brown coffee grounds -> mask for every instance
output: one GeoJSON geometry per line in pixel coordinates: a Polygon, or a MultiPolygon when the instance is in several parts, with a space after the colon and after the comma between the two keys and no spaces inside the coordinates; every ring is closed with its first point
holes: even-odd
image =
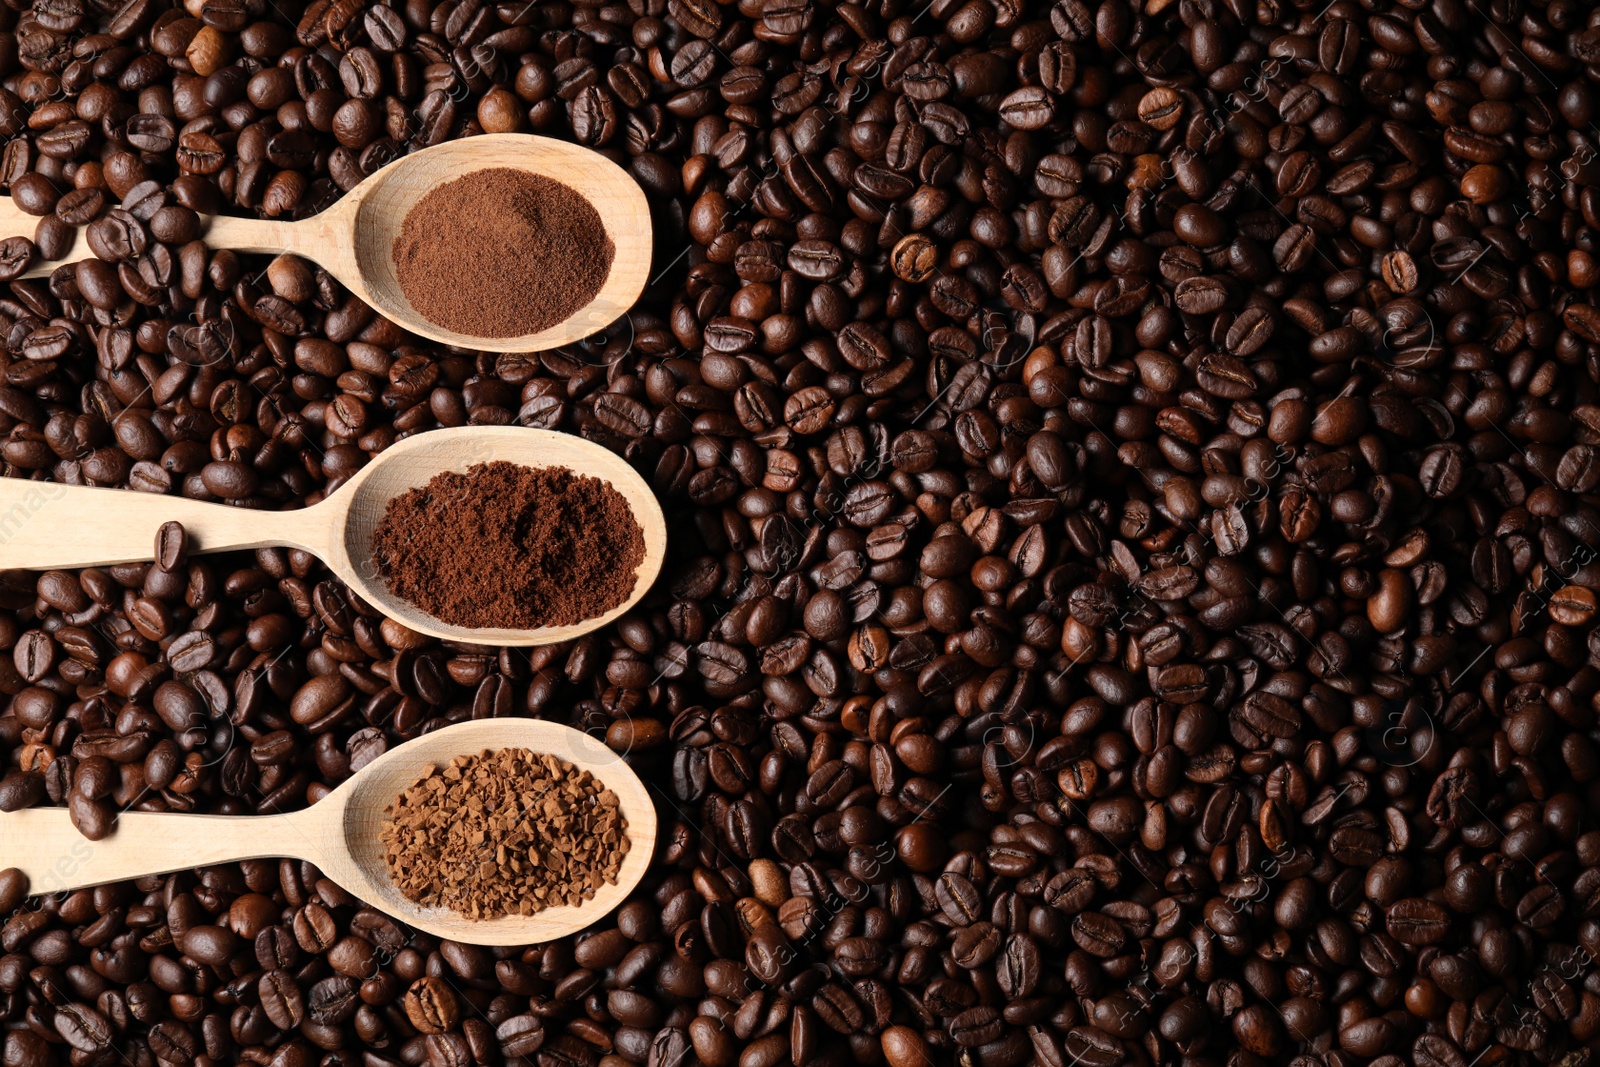
{"type": "Polygon", "coordinates": [[[629,843],[618,797],[589,773],[558,757],[517,748],[458,757],[418,780],[389,806],[380,834],[390,878],[403,895],[423,907],[445,907],[475,921],[511,914],[530,915],[552,906],[581,904],[603,885],[615,883],[629,843]]]}
{"type": "Polygon", "coordinates": [[[426,485],[393,498],[373,536],[373,558],[393,592],[436,618],[459,627],[527,629],[572,624],[604,614],[631,596],[644,554],[643,533],[626,499],[606,481],[560,467],[534,468],[498,461],[436,476],[426,485]]]}
{"type": "Polygon", "coordinates": [[[589,303],[605,282],[613,262],[614,247],[594,206],[583,195],[558,181],[510,168],[490,168],[444,183],[421,198],[408,213],[391,248],[400,287],[418,313],[440,327],[480,337],[513,337],[536,332],[561,322],[589,303]]]}

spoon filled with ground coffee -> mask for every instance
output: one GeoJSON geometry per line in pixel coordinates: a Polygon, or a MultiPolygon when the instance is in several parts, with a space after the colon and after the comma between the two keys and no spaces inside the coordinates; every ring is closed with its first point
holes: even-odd
{"type": "MultiPolygon", "coordinates": [[[[642,291],[651,262],[652,226],[645,195],[633,178],[603,155],[571,143],[525,134],[492,134],[451,141],[401,157],[373,173],[326,211],[299,221],[216,216],[208,220],[203,239],[211,248],[270,253],[292,252],[323,265],[342,285],[390,320],[421,337],[483,351],[526,352],[555,348],[595,334],[626,312],[642,291]]],[[[22,213],[10,198],[0,197],[0,279],[46,276],[62,263],[95,257],[96,247],[140,227],[118,229],[117,210],[79,231],[76,242],[62,261],[38,261],[28,240],[39,221],[22,213]]]]}
{"type": "MultiPolygon", "coordinates": [[[[648,866],[656,840],[657,816],[646,786],[620,756],[599,741],[570,727],[540,719],[500,718],[468,721],[430,732],[377,756],[310,808],[279,815],[239,816],[122,812],[110,836],[90,843],[74,828],[68,808],[33,808],[0,815],[0,857],[24,872],[34,893],[49,893],[254,858],[290,858],[308,861],[349,894],[404,923],[452,941],[488,945],[536,944],[571,934],[596,922],[625,900],[648,866]]],[[[202,939],[232,937],[223,927],[207,927],[202,939]]]]}
{"type": "MultiPolygon", "coordinates": [[[[325,499],[300,511],[260,511],[171,496],[0,477],[0,540],[5,566],[36,570],[71,569],[153,560],[166,570],[181,566],[186,554],[275,546],[303,549],[321,558],[350,589],[382,613],[413,630],[438,638],[488,645],[542,645],[569,640],[609,623],[637,603],[660,572],[665,546],[665,519],[653,491],[625,460],[599,445],[571,435],[524,427],[462,427],[417,434],[383,450],[325,499]]],[[[227,478],[250,478],[249,469],[224,466],[227,478]]]]}

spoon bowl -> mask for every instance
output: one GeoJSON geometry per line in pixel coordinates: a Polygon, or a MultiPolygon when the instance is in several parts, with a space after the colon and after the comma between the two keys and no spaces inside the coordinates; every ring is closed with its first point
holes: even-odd
{"type": "MultiPolygon", "coordinates": [[[[648,204],[640,187],[625,171],[603,155],[571,143],[529,134],[486,134],[442,143],[398,158],[378,170],[321,213],[299,221],[219,216],[209,218],[204,238],[210,248],[265,253],[292,252],[322,265],[345,287],[385,317],[420,337],[463,348],[501,352],[533,352],[567,345],[599,332],[626,312],[642,291],[649,272],[653,237],[648,204]],[[593,204],[615,249],[610,275],[591,301],[564,320],[539,331],[513,337],[481,337],[450,331],[427,320],[414,308],[399,285],[391,249],[408,213],[422,197],[443,183],[488,168],[510,168],[544,176],[573,188],[593,204]]],[[[33,235],[38,219],[21,212],[9,197],[0,197],[0,237],[33,235]]],[[[35,263],[23,277],[45,277],[62,263],[94,257],[82,228],[65,260],[35,263]]],[[[476,249],[461,249],[462,256],[476,255],[476,249]]]]}
{"type": "Polygon", "coordinates": [[[346,585],[381,612],[410,629],[436,638],[485,645],[529,646],[564,642],[612,622],[639,602],[659,574],[665,551],[665,518],[651,487],[624,460],[598,444],[570,435],[524,427],[460,427],[417,434],[388,447],[320,503],[301,510],[269,512],[136,492],[0,478],[0,560],[8,567],[38,570],[103,566],[152,560],[157,532],[167,520],[184,524],[192,553],[278,546],[304,549],[320,557],[346,585]],[[436,474],[501,460],[531,468],[560,467],[607,481],[626,499],[643,535],[645,551],[629,598],[605,613],[573,624],[529,629],[464,627],[441,621],[393,593],[371,558],[372,535],[392,498],[428,483],[436,474]]]}
{"type": "Polygon", "coordinates": [[[287,857],[309,861],[346,892],[397,920],[437,936],[464,943],[494,946],[536,944],[586,929],[620,905],[640,880],[653,857],[658,819],[646,786],[617,752],[574,728],[543,720],[504,718],[464,722],[430,732],[380,755],[312,807],[292,813],[251,817],[123,812],[109,838],[91,842],[79,836],[64,808],[36,808],[0,815],[0,858],[27,874],[31,893],[55,893],[111,882],[247,859],[287,857]],[[630,846],[614,884],[602,886],[593,897],[575,906],[555,906],[532,915],[470,920],[444,908],[424,908],[402,895],[389,879],[379,835],[390,804],[418,779],[457,756],[507,748],[524,748],[557,756],[592,774],[618,797],[630,846]]]}
{"type": "Polygon", "coordinates": [[[655,496],[641,476],[619,456],[600,446],[571,435],[527,428],[483,427],[440,430],[414,436],[389,447],[349,480],[329,501],[341,504],[342,528],[332,531],[324,559],[336,573],[379,610],[412,629],[438,637],[494,645],[530,645],[559,643],[613,622],[638,602],[660,571],[665,547],[665,520],[655,496]],[[644,535],[645,556],[637,571],[634,590],[627,600],[601,615],[576,624],[527,630],[504,628],[466,628],[443,623],[393,593],[377,571],[369,553],[373,535],[391,499],[426,483],[443,471],[464,471],[476,464],[499,460],[530,467],[558,466],[607,481],[627,499],[644,535]]]}
{"type": "Polygon", "coordinates": [[[377,171],[333,209],[350,219],[351,244],[345,262],[324,264],[342,282],[389,319],[434,340],[460,347],[502,351],[525,352],[557,347],[597,333],[626,312],[643,289],[650,264],[652,233],[649,213],[643,192],[628,174],[604,156],[574,144],[531,135],[499,134],[450,141],[399,159],[377,171]],[[415,310],[399,284],[391,249],[406,217],[419,200],[437,186],[479,170],[498,167],[516,169],[548,177],[581,192],[597,210],[615,249],[612,268],[601,289],[590,302],[563,321],[538,332],[508,338],[482,338],[458,333],[428,322],[415,310]],[[345,277],[353,266],[355,277],[345,277]]]}

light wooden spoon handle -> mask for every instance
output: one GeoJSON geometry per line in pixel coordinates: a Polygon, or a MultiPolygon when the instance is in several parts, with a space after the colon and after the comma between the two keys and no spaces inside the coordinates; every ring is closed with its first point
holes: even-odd
{"type": "Polygon", "coordinates": [[[133,812],[120,813],[113,834],[99,841],[89,841],[73,826],[66,808],[33,808],[0,815],[0,866],[16,867],[29,877],[29,894],[46,894],[246,859],[286,857],[321,862],[317,833],[310,832],[302,817],[316,809],[280,815],[247,817],[133,812]]]}
{"type": "Polygon", "coordinates": [[[291,221],[230,216],[214,216],[207,219],[203,239],[209,248],[273,254],[287,252],[296,253],[321,264],[337,274],[349,257],[350,239],[342,214],[335,208],[300,221],[291,221]]]}
{"type": "Polygon", "coordinates": [[[310,509],[293,512],[269,512],[127,490],[85,487],[0,477],[0,565],[34,570],[102,566],[155,559],[155,536],[164,522],[176,520],[185,526],[191,553],[280,545],[300,547],[322,555],[325,522],[310,509]]]}
{"type": "Polygon", "coordinates": [[[20,236],[33,240],[41,218],[23,212],[11,197],[3,195],[0,199],[0,239],[20,236]]]}
{"type": "MultiPolygon", "coordinates": [[[[331,210],[301,222],[228,216],[213,216],[206,220],[203,238],[210,248],[263,253],[294,252],[315,260],[332,259],[334,263],[325,264],[330,270],[347,265],[344,261],[350,259],[348,228],[338,213],[331,210]]],[[[33,240],[40,218],[21,211],[11,196],[0,196],[0,239],[18,236],[33,240]]],[[[88,243],[86,226],[78,228],[73,246],[66,256],[58,260],[36,260],[21,277],[27,278],[46,277],[61,265],[95,257],[88,243]]]]}
{"type": "MultiPolygon", "coordinates": [[[[15,237],[24,237],[32,241],[35,237],[41,217],[24,213],[10,196],[0,196],[0,239],[15,237]]],[[[65,258],[53,261],[36,260],[21,277],[27,278],[45,277],[64,262],[71,262],[94,257],[87,242],[86,227],[79,227],[73,245],[65,258]]]]}

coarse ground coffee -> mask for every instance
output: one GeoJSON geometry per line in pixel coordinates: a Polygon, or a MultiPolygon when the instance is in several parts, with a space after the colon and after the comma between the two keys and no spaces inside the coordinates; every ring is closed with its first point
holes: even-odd
{"type": "Polygon", "coordinates": [[[532,628],[574,624],[605,613],[631,596],[644,554],[643,533],[625,498],[606,481],[559,467],[534,468],[498,461],[436,476],[428,484],[392,499],[373,537],[373,559],[394,592],[436,618],[453,625],[484,628],[532,628]]]}
{"type": "Polygon", "coordinates": [[[553,755],[515,748],[458,757],[418,780],[389,806],[380,836],[390,877],[406,898],[426,907],[445,907],[476,921],[511,914],[530,915],[552,906],[581,904],[605,884],[614,884],[629,845],[618,797],[589,773],[553,755]]]}
{"type": "Polygon", "coordinates": [[[595,208],[581,193],[553,179],[510,168],[487,168],[441,185],[420,199],[407,215],[392,248],[399,285],[416,310],[431,323],[462,333],[483,337],[512,337],[536,332],[563,321],[594,298],[608,276],[614,256],[614,247],[595,208]]]}

